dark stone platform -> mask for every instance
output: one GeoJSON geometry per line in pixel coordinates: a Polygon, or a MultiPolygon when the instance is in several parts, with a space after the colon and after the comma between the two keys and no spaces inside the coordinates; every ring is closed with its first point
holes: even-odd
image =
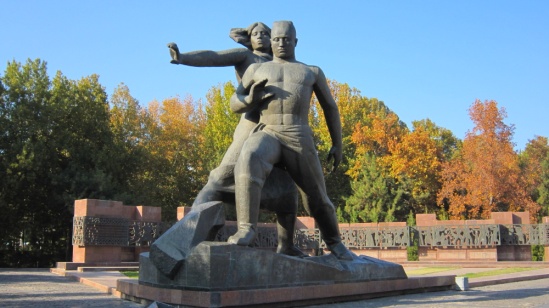
{"type": "Polygon", "coordinates": [[[222,242],[202,242],[195,247],[186,258],[176,275],[171,279],[156,268],[149,258],[148,253],[141,254],[139,281],[131,280],[118,280],[117,287],[123,298],[140,302],[147,301],[151,302],[155,301],[180,307],[291,307],[331,302],[347,301],[415,292],[446,290],[453,287],[455,276],[408,278],[401,265],[363,256],[355,256],[353,261],[341,261],[329,254],[322,256],[301,259],[278,254],[271,251],[239,246],[222,242]]]}
{"type": "Polygon", "coordinates": [[[117,281],[117,289],[121,294],[122,298],[142,303],[155,301],[181,307],[292,307],[348,301],[354,301],[372,298],[414,293],[448,290],[454,287],[455,275],[443,276],[419,277],[404,279],[328,284],[262,289],[234,290],[230,291],[199,291],[162,288],[140,284],[134,279],[121,279],[117,281]]]}
{"type": "Polygon", "coordinates": [[[401,265],[363,256],[355,256],[354,261],[340,261],[331,254],[303,259],[275,253],[270,251],[239,246],[222,242],[202,242],[194,248],[185,261],[176,275],[171,279],[156,268],[146,252],[140,255],[140,267],[139,282],[146,285],[167,288],[193,290],[220,291],[244,289],[255,289],[354,282],[361,281],[406,279],[407,277],[401,265]]]}
{"type": "Polygon", "coordinates": [[[117,289],[123,298],[140,302],[156,302],[185,307],[292,307],[332,302],[348,301],[408,293],[453,289],[455,276],[408,278],[401,265],[368,257],[354,255],[354,261],[340,261],[331,254],[301,259],[279,254],[272,251],[234,245],[223,242],[213,242],[205,241],[195,246],[186,257],[179,270],[172,279],[156,268],[146,252],[140,255],[139,281],[131,280],[118,280],[117,289]]]}

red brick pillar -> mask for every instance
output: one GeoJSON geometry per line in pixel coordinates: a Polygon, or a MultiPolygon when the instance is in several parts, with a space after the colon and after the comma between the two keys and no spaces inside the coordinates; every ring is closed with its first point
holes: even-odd
{"type": "MultiPolygon", "coordinates": [[[[532,261],[531,245],[501,245],[497,247],[497,257],[498,261],[532,261]]],[[[492,212],[490,217],[494,220],[495,224],[505,225],[520,224],[530,224],[530,216],[528,211],[523,212],[492,212]]]]}
{"type": "Polygon", "coordinates": [[[181,207],[177,207],[177,218],[178,222],[180,220],[191,211],[192,208],[187,206],[179,206],[181,207]]]}
{"type": "MultiPolygon", "coordinates": [[[[438,257],[437,248],[433,247],[425,246],[418,246],[418,253],[419,261],[436,261],[438,257]]],[[[437,225],[437,219],[436,214],[416,214],[416,227],[428,227],[437,225]]]]}
{"type": "Polygon", "coordinates": [[[122,202],[106,200],[87,199],[75,200],[74,208],[73,231],[73,263],[109,263],[130,262],[137,261],[140,252],[148,250],[148,246],[131,246],[129,242],[130,236],[130,226],[136,222],[143,222],[160,223],[161,219],[161,208],[144,206],[124,206],[122,202]]]}

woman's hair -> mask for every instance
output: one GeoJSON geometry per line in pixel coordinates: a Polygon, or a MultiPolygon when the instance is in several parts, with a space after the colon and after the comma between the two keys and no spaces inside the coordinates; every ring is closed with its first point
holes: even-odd
{"type": "Polygon", "coordinates": [[[256,22],[245,28],[235,28],[231,29],[230,33],[230,37],[236,42],[240,44],[253,51],[253,50],[250,38],[253,30],[256,27],[260,25],[264,27],[267,31],[270,37],[271,31],[271,30],[268,26],[261,22],[256,22]]]}

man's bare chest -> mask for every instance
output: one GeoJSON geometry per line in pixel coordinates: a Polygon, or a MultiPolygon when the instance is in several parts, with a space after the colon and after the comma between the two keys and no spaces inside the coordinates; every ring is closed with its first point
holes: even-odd
{"type": "Polygon", "coordinates": [[[267,79],[269,84],[298,84],[308,87],[315,83],[315,74],[309,67],[300,63],[286,63],[282,64],[269,62],[261,65],[260,69],[256,71],[254,79],[258,80],[267,79]]]}

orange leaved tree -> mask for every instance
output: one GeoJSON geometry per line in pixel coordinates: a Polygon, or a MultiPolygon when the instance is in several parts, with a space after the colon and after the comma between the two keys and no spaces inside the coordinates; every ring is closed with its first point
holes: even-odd
{"type": "Polygon", "coordinates": [[[436,194],[440,186],[439,176],[440,172],[442,152],[437,146],[436,142],[430,137],[428,132],[421,127],[417,127],[414,131],[402,136],[400,142],[392,144],[390,148],[390,155],[383,156],[381,159],[382,164],[388,168],[391,176],[399,182],[409,182],[409,187],[412,198],[410,204],[415,213],[426,213],[434,211],[436,194]]]}
{"type": "Polygon", "coordinates": [[[503,122],[506,117],[505,108],[498,108],[497,102],[492,100],[483,102],[476,100],[468,110],[475,127],[466,134],[460,153],[442,166],[442,187],[437,197],[439,206],[448,207],[448,212],[453,219],[466,219],[489,218],[491,212],[528,210],[534,218],[540,207],[531,199],[526,190],[525,180],[521,175],[518,156],[513,149],[512,139],[514,127],[503,122]]]}
{"type": "Polygon", "coordinates": [[[205,182],[207,173],[204,167],[204,158],[201,145],[205,143],[202,133],[205,125],[204,114],[198,105],[194,103],[191,97],[186,97],[183,101],[177,97],[163,100],[160,105],[157,101],[151,102],[148,107],[147,127],[148,135],[146,147],[149,154],[148,168],[141,178],[151,190],[151,199],[156,203],[152,205],[162,205],[163,211],[169,215],[175,215],[175,207],[183,205],[189,205],[205,182]]]}
{"type": "Polygon", "coordinates": [[[520,153],[521,166],[524,176],[527,181],[527,189],[532,199],[538,203],[542,209],[539,213],[541,217],[549,214],[549,142],[547,137],[537,136],[532,140],[530,140],[526,146],[524,151],[520,153]]]}

